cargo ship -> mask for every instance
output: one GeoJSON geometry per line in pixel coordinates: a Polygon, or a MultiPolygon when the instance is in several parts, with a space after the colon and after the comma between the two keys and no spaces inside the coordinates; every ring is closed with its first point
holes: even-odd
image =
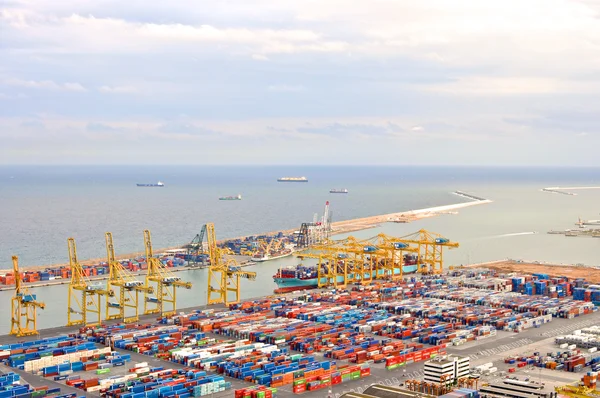
{"type": "Polygon", "coordinates": [[[160,181],[156,182],[158,183],[145,183],[147,184],[141,183],[140,183],[135,184],[139,187],[164,187],[164,183],[160,181]]]}
{"type": "Polygon", "coordinates": [[[348,190],[346,189],[332,189],[331,188],[330,193],[334,193],[347,194],[348,192],[348,190]]]}
{"type": "MultiPolygon", "coordinates": [[[[277,293],[286,293],[300,290],[315,289],[318,287],[318,270],[316,265],[312,266],[305,266],[300,264],[293,267],[281,268],[273,277],[274,282],[279,286],[274,292],[277,293]]],[[[416,272],[418,268],[418,257],[414,255],[404,255],[403,274],[411,274],[416,272]]],[[[338,275],[337,283],[341,284],[345,281],[342,276],[338,275]]]]}
{"type": "Polygon", "coordinates": [[[303,176],[304,177],[283,177],[278,179],[277,181],[280,182],[308,182],[308,180],[307,178],[303,176]]]}
{"type": "Polygon", "coordinates": [[[219,200],[242,200],[242,196],[239,194],[235,196],[230,196],[220,197],[219,200]]]}
{"type": "Polygon", "coordinates": [[[252,261],[258,262],[262,262],[266,261],[273,260],[289,256],[293,254],[293,250],[290,248],[285,248],[280,250],[267,253],[261,251],[255,254],[251,257],[252,261]]]}

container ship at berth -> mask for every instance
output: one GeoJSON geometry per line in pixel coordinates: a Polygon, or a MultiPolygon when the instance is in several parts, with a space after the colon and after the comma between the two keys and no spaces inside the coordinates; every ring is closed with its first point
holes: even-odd
{"type": "MultiPolygon", "coordinates": [[[[274,292],[277,293],[286,293],[300,290],[315,289],[318,287],[318,270],[316,265],[312,266],[305,266],[300,264],[293,267],[281,268],[273,277],[274,282],[279,286],[274,292]]],[[[414,255],[404,255],[403,274],[408,274],[415,273],[418,268],[418,257],[414,255]]],[[[343,276],[338,276],[337,283],[344,283],[343,276]]]]}
{"type": "Polygon", "coordinates": [[[219,200],[242,200],[242,196],[239,194],[235,196],[230,196],[220,197],[219,200]]]}
{"type": "Polygon", "coordinates": [[[139,187],[164,187],[164,183],[160,181],[156,182],[158,183],[145,183],[147,184],[141,183],[140,183],[135,184],[139,187]]]}
{"type": "Polygon", "coordinates": [[[347,194],[348,192],[348,190],[346,189],[332,189],[331,188],[330,193],[332,193],[347,194]]]}
{"type": "Polygon", "coordinates": [[[303,176],[304,177],[283,177],[278,179],[277,181],[280,182],[308,182],[308,180],[307,178],[303,176]]]}

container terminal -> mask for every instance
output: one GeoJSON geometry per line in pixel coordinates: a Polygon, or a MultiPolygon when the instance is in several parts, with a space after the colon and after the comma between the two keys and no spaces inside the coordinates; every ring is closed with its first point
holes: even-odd
{"type": "MultiPolygon", "coordinates": [[[[399,238],[382,234],[370,240],[347,239],[318,242],[297,255],[316,259],[316,288],[241,301],[241,279],[254,280],[257,273],[244,271],[231,255],[231,249],[217,244],[215,226],[209,222],[204,228],[209,261],[206,307],[178,309],[175,295],[178,289],[201,289],[176,276],[153,252],[150,231],[144,231],[146,278],[138,278],[117,260],[111,233],[105,234],[109,278],[105,284],[90,280],[79,261],[74,238],[68,238],[70,279],[69,287],[68,326],[52,329],[38,328],[35,316],[50,298],[39,297],[22,288],[16,289],[11,314],[11,335],[0,337],[0,354],[4,375],[0,376],[0,396],[36,396],[175,397],[212,396],[217,397],[366,396],[514,397],[595,396],[600,357],[597,353],[600,346],[600,286],[583,279],[539,273],[509,272],[485,268],[444,266],[443,251],[459,248],[459,243],[425,230],[399,238]],[[523,383],[506,381],[508,377],[522,377],[523,383]],[[407,258],[415,259],[415,266],[407,268],[407,258]]],[[[17,286],[22,287],[16,258],[14,271],[17,286]]]]}

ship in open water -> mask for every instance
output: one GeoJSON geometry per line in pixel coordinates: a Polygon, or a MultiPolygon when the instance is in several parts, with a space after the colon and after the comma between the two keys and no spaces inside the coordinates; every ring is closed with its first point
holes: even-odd
{"type": "Polygon", "coordinates": [[[136,185],[139,187],[164,187],[164,183],[160,181],[156,182],[158,183],[137,183],[136,185]]]}
{"type": "Polygon", "coordinates": [[[331,189],[330,192],[331,193],[346,194],[348,193],[348,189],[331,189]]]}
{"type": "Polygon", "coordinates": [[[278,179],[277,181],[280,182],[308,182],[308,180],[306,177],[302,176],[303,177],[283,177],[278,179]]]}
{"type": "Polygon", "coordinates": [[[224,201],[233,200],[242,200],[242,198],[241,194],[240,194],[233,196],[229,196],[219,197],[219,200],[226,200],[224,201]]]}
{"type": "MultiPolygon", "coordinates": [[[[307,266],[300,264],[293,267],[281,268],[273,277],[274,282],[279,286],[274,293],[286,293],[301,290],[316,289],[318,286],[318,265],[311,266],[307,266]]],[[[418,268],[418,256],[411,254],[404,255],[404,261],[402,271],[403,274],[411,274],[416,272],[418,268]]],[[[342,275],[338,275],[336,283],[341,284],[345,283],[342,275]]],[[[363,279],[368,279],[375,276],[366,274],[363,279]]],[[[325,277],[321,283],[326,283],[325,277]]]]}

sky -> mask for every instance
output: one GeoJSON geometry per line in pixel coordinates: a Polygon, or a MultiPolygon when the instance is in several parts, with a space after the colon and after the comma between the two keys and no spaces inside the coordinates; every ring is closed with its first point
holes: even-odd
{"type": "Polygon", "coordinates": [[[0,5],[0,164],[211,164],[524,165],[600,166],[600,0],[220,0],[128,0],[1,0],[0,5]]]}

